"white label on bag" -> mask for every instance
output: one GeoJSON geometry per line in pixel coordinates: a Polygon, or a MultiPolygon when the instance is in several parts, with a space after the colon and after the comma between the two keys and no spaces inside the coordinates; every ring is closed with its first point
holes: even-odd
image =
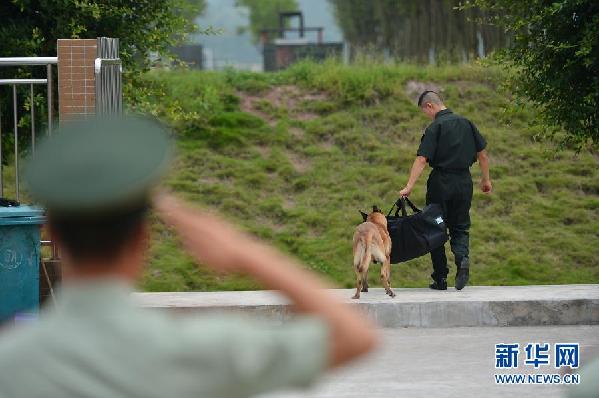
{"type": "Polygon", "coordinates": [[[438,223],[436,224],[440,224],[444,222],[443,218],[439,216],[440,217],[438,217],[434,220],[438,223]]]}

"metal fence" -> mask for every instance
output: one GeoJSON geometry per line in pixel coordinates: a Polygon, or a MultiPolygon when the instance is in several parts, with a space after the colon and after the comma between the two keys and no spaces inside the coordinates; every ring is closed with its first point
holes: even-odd
{"type": "Polygon", "coordinates": [[[98,57],[95,62],[96,98],[96,113],[100,115],[105,114],[117,114],[122,112],[122,68],[121,61],[119,57],[119,39],[115,38],[99,37],[97,43],[97,49],[98,57]]]}
{"type": "MultiPolygon", "coordinates": [[[[20,192],[19,185],[19,140],[18,121],[19,121],[17,104],[18,102],[17,85],[29,85],[30,106],[31,120],[31,152],[35,152],[36,133],[35,118],[34,86],[39,85],[45,85],[47,93],[47,113],[48,117],[47,126],[48,135],[52,133],[53,112],[53,90],[52,65],[57,65],[57,57],[14,57],[10,58],[0,58],[0,67],[13,66],[46,66],[46,79],[0,79],[0,86],[12,86],[13,110],[14,157],[15,173],[15,192],[16,200],[19,201],[20,192]]],[[[0,110],[0,197],[4,197],[3,163],[2,136],[2,120],[1,107],[0,110]]]]}
{"type": "MultiPolygon", "coordinates": [[[[35,97],[35,86],[42,85],[46,85],[47,101],[47,134],[51,135],[53,128],[53,65],[57,65],[58,57],[13,57],[9,58],[0,58],[0,67],[27,67],[46,66],[46,79],[29,78],[17,79],[0,79],[0,86],[7,86],[12,88],[12,111],[14,142],[15,191],[16,200],[20,201],[19,172],[19,130],[18,125],[19,119],[18,106],[18,97],[17,86],[22,85],[29,86],[30,110],[31,125],[30,129],[31,139],[31,153],[35,153],[36,136],[35,97]]],[[[40,277],[43,276],[42,284],[50,290],[50,295],[54,300],[54,295],[51,277],[46,262],[50,264],[57,261],[58,255],[56,246],[53,241],[46,240],[42,240],[40,244],[51,248],[50,258],[40,261],[40,277]]],[[[0,198],[4,196],[3,162],[4,158],[2,142],[3,133],[2,128],[2,108],[0,105],[0,198]]]]}

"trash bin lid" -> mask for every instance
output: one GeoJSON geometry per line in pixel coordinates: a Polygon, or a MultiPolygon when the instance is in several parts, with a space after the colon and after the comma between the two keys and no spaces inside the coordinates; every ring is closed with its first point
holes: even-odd
{"type": "Polygon", "coordinates": [[[0,226],[7,225],[32,224],[41,224],[45,222],[44,209],[32,206],[22,205],[17,207],[0,207],[0,226]]]}

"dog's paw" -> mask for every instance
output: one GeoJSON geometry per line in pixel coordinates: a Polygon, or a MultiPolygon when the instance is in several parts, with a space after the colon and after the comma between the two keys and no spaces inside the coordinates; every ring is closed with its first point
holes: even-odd
{"type": "Polygon", "coordinates": [[[353,295],[352,298],[353,299],[360,299],[360,295],[356,294],[357,295],[353,295]]]}
{"type": "Polygon", "coordinates": [[[396,294],[392,291],[394,290],[388,289],[386,292],[386,294],[390,296],[392,298],[396,296],[396,294]]]}

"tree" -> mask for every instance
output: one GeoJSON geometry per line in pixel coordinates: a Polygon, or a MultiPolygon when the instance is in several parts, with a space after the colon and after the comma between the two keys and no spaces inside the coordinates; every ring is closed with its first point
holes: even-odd
{"type": "Polygon", "coordinates": [[[521,1],[517,0],[472,0],[465,3],[466,7],[477,6],[489,11],[495,16],[488,21],[503,27],[514,36],[513,44],[503,54],[501,60],[515,67],[514,88],[516,93],[522,95],[539,108],[544,121],[550,128],[546,131],[552,135],[560,131],[566,132],[561,143],[572,144],[580,149],[588,145],[598,148],[599,144],[599,3],[595,0],[560,0],[556,1],[538,0],[521,1]]]}
{"type": "Polygon", "coordinates": [[[93,38],[104,36],[119,38],[121,43],[120,54],[126,70],[137,71],[148,66],[148,56],[150,52],[168,53],[169,48],[183,40],[195,28],[191,19],[204,8],[204,0],[105,0],[101,1],[59,0],[14,0],[0,3],[0,13],[2,20],[0,27],[0,56],[51,56],[56,54],[56,40],[60,38],[93,38]]]}
{"type": "Polygon", "coordinates": [[[462,62],[477,57],[480,51],[484,55],[505,45],[506,37],[502,30],[475,21],[485,13],[476,7],[460,12],[456,8],[461,2],[457,0],[373,0],[369,1],[357,0],[329,0],[345,39],[355,48],[385,52],[397,59],[421,62],[439,61],[462,62]]]}
{"type": "MultiPolygon", "coordinates": [[[[143,96],[143,90],[138,83],[141,73],[149,68],[150,64],[149,54],[153,52],[168,53],[170,48],[185,39],[186,35],[196,29],[192,21],[204,8],[205,0],[91,0],[87,1],[75,0],[7,0],[0,2],[0,57],[31,56],[55,56],[57,38],[93,38],[104,36],[120,38],[120,56],[123,62],[125,90],[125,96],[131,104],[139,101],[139,96],[143,96]]],[[[29,77],[31,68],[0,68],[0,77],[29,77]]],[[[0,90],[0,107],[3,115],[11,114],[9,90],[0,90]]],[[[43,103],[46,99],[41,96],[36,99],[40,121],[45,119],[43,103]]],[[[5,116],[2,120],[2,132],[10,131],[11,120],[5,116]]],[[[3,145],[7,150],[12,139],[10,134],[3,134],[3,145]]],[[[24,127],[28,126],[28,117],[25,112],[19,112],[26,115],[19,122],[24,127]]],[[[26,101],[23,105],[26,109],[29,105],[26,101]]]]}

